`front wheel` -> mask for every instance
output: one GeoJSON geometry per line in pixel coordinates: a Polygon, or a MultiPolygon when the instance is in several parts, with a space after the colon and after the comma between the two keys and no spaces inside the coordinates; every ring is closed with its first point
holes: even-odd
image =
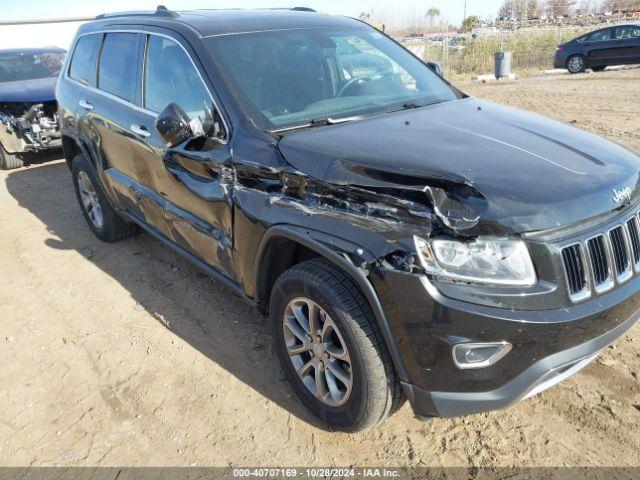
{"type": "Polygon", "coordinates": [[[322,421],[328,430],[359,431],[376,425],[400,407],[404,400],[399,380],[396,375],[387,348],[369,304],[353,280],[341,270],[326,260],[314,259],[295,266],[280,276],[273,288],[270,307],[275,347],[282,367],[294,391],[309,410],[322,421]]]}
{"type": "Polygon", "coordinates": [[[586,68],[586,63],[585,58],[581,55],[574,55],[569,58],[567,62],[567,68],[570,73],[573,74],[584,72],[586,68]]]}

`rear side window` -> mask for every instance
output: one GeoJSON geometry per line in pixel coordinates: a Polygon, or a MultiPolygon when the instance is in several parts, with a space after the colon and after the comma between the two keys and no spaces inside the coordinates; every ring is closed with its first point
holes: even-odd
{"type": "Polygon", "coordinates": [[[98,88],[106,92],[110,93],[130,102],[134,102],[136,89],[138,49],[138,34],[134,33],[112,33],[106,35],[100,56],[98,71],[98,88]]]}
{"type": "Polygon", "coordinates": [[[627,26],[621,27],[616,28],[616,32],[615,37],[618,40],[624,40],[640,38],[640,27],[636,26],[627,26]]]}
{"type": "Polygon", "coordinates": [[[210,109],[212,100],[196,69],[186,52],[175,42],[167,38],[150,34],[147,48],[144,81],[144,107],[155,112],[159,112],[171,102],[175,103],[187,113],[191,120],[198,116],[203,122],[205,119],[205,105],[210,109]]]}
{"type": "Polygon", "coordinates": [[[72,58],[69,71],[69,76],[74,79],[86,85],[95,87],[96,81],[96,64],[99,47],[102,36],[101,34],[93,34],[80,37],[76,45],[72,58]]]}

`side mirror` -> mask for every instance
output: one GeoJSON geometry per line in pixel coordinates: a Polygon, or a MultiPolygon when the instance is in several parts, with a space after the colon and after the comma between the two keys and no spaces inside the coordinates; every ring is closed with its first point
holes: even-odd
{"type": "Polygon", "coordinates": [[[429,68],[435,73],[440,76],[444,78],[444,72],[441,65],[438,62],[430,61],[426,63],[427,67],[429,68]]]}
{"type": "Polygon", "coordinates": [[[174,103],[169,103],[158,115],[155,122],[155,127],[164,143],[170,148],[174,148],[189,139],[194,137],[189,118],[185,112],[180,107],[174,103]]]}

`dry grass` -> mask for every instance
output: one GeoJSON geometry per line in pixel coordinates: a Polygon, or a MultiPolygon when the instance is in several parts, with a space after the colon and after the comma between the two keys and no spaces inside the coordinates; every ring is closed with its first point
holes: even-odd
{"type": "Polygon", "coordinates": [[[513,53],[512,66],[513,71],[541,68],[551,68],[556,47],[560,43],[567,41],[588,31],[583,29],[572,29],[570,30],[549,30],[506,32],[501,35],[482,36],[475,39],[466,37],[461,49],[449,46],[450,39],[446,39],[446,45],[444,49],[442,43],[422,40],[412,40],[405,43],[413,52],[424,59],[440,62],[448,76],[475,74],[482,74],[492,72],[494,67],[494,54],[502,49],[513,53]]]}

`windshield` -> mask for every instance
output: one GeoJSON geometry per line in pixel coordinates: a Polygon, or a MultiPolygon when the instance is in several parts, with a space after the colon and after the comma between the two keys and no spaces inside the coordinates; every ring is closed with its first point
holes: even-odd
{"type": "Polygon", "coordinates": [[[26,52],[0,52],[0,82],[9,82],[54,77],[58,75],[62,67],[64,60],[64,53],[57,51],[40,51],[36,53],[26,52]]]}
{"type": "Polygon", "coordinates": [[[316,28],[312,29],[277,31],[218,36],[205,39],[206,45],[240,105],[259,128],[266,130],[280,130],[313,124],[331,123],[342,119],[454,100],[462,96],[422,63],[390,39],[370,28],[336,29],[316,28]]]}

